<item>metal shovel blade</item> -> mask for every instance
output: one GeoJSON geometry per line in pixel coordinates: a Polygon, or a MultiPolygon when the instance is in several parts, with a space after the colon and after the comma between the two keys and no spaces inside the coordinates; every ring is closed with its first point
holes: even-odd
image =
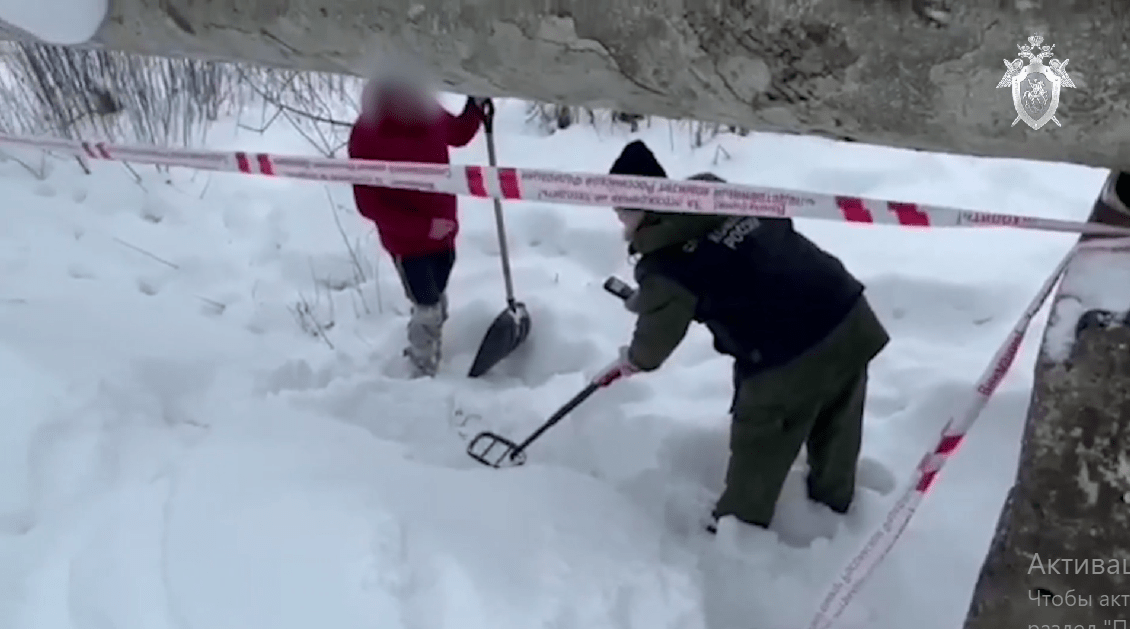
{"type": "Polygon", "coordinates": [[[468,445],[467,452],[472,458],[481,463],[490,467],[499,468],[503,466],[518,466],[524,464],[526,459],[524,452],[519,450],[519,446],[512,441],[495,433],[481,432],[468,445]]]}
{"type": "Polygon", "coordinates": [[[514,302],[493,321],[482,342],[471,367],[468,375],[473,378],[481,376],[516,350],[528,337],[531,326],[531,319],[525,305],[519,302],[514,302]]]}

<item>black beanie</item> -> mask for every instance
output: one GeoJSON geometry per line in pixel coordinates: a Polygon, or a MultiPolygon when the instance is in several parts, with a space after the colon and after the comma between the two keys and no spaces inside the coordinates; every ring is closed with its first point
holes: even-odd
{"type": "Polygon", "coordinates": [[[627,144],[610,169],[609,174],[616,175],[629,175],[666,178],[667,174],[648,147],[640,139],[627,144]]]}

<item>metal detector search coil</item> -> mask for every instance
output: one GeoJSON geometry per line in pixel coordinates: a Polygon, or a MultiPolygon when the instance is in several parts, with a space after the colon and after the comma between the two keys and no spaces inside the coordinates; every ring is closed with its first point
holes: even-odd
{"type": "Polygon", "coordinates": [[[525,452],[513,441],[495,433],[483,432],[474,437],[468,446],[467,453],[478,462],[491,467],[497,468],[523,465],[526,461],[525,452]],[[491,456],[496,446],[500,446],[497,453],[491,456]]]}

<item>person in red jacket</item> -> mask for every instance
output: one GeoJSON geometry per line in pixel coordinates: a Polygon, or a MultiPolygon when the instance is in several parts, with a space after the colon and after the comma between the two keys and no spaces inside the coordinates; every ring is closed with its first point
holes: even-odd
{"type": "MultiPolygon", "coordinates": [[[[447,318],[446,286],[455,261],[455,240],[459,230],[456,196],[449,194],[355,185],[354,196],[359,213],[375,223],[382,246],[392,257],[413,310],[407,330],[408,346],[403,353],[411,362],[414,377],[435,376],[441,356],[442,327],[447,318]]],[[[449,164],[449,147],[462,147],[469,143],[477,133],[489,108],[489,99],[469,97],[461,115],[454,116],[447,112],[429,90],[408,80],[387,79],[370,81],[364,90],[360,115],[352,127],[348,148],[349,158],[449,164]]]]}

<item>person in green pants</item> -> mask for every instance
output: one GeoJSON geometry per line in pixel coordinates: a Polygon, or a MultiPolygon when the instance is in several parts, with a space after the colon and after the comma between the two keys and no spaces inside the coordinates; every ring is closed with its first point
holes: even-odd
{"type": "MultiPolygon", "coordinates": [[[[869,363],[887,346],[890,337],[863,295],[865,287],[834,257],[794,230],[792,219],[667,213],[616,207],[631,254],[639,256],[634,271],[639,290],[626,304],[638,317],[632,338],[615,367],[623,376],[658,369],[681,342],[693,320],[705,324],[712,333],[716,351],[734,357],[734,398],[731,406],[730,457],[723,492],[712,513],[713,521],[729,515],[754,526],[769,527],[784,481],[802,446],[808,447],[808,497],[839,513],[846,513],[854,497],[856,471],[860,450],[869,363]]],[[[611,169],[611,174],[666,177],[666,173],[646,145],[637,140],[626,146],[611,169]]],[[[708,172],[690,179],[723,181],[708,172]]]]}

